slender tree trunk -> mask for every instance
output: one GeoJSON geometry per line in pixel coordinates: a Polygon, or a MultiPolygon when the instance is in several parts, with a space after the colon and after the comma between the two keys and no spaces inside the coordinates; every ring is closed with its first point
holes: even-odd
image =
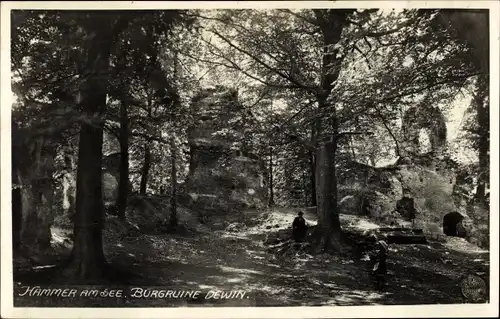
{"type": "Polygon", "coordinates": [[[20,188],[13,188],[12,191],[12,232],[13,250],[15,253],[19,251],[21,247],[21,234],[22,216],[21,193],[20,188]]]}
{"type": "Polygon", "coordinates": [[[308,206],[310,204],[309,202],[310,194],[309,196],[310,189],[307,184],[307,175],[306,170],[303,170],[302,178],[302,182],[303,196],[304,206],[308,206]]]}
{"type": "Polygon", "coordinates": [[[485,203],[486,199],[486,187],[489,182],[489,116],[488,87],[489,81],[487,76],[482,76],[478,81],[478,90],[475,101],[478,130],[478,155],[480,172],[478,178],[478,184],[475,196],[476,202],[485,203]]]}
{"type": "MultiPolygon", "coordinates": [[[[146,195],[148,178],[149,177],[149,173],[151,162],[151,141],[146,137],[144,155],[144,159],[141,173],[140,191],[138,192],[142,195],[146,195]]],[[[147,91],[147,110],[148,114],[147,117],[150,118],[152,117],[153,95],[152,91],[147,91]]]]}
{"type": "Polygon", "coordinates": [[[269,180],[268,184],[269,192],[269,198],[268,205],[269,207],[273,207],[275,205],[274,198],[274,193],[273,174],[273,150],[271,146],[269,149],[269,180]]]}
{"type": "MultiPolygon", "coordinates": [[[[309,150],[308,152],[309,162],[309,172],[311,188],[310,201],[311,206],[317,206],[316,193],[316,174],[315,169],[316,171],[315,155],[313,151],[309,150]]],[[[311,131],[311,144],[314,144],[316,137],[316,135],[317,127],[313,127],[311,131]]]]}
{"type": "Polygon", "coordinates": [[[121,101],[120,112],[120,175],[119,182],[117,203],[118,213],[118,217],[124,220],[126,210],[128,193],[129,189],[129,154],[128,150],[129,144],[129,123],[127,105],[125,101],[121,101]]]}
{"type": "Polygon", "coordinates": [[[176,153],[177,151],[176,147],[175,138],[173,133],[170,140],[171,146],[171,184],[172,182],[171,189],[171,205],[170,224],[170,228],[174,229],[178,226],[177,211],[177,166],[176,153]]]}
{"type": "Polygon", "coordinates": [[[76,209],[74,223],[74,243],[69,268],[70,276],[83,282],[100,282],[104,276],[107,263],[103,251],[102,231],[104,223],[102,193],[102,165],[103,121],[99,118],[106,106],[106,91],[108,78],[109,60],[112,42],[109,38],[109,32],[104,32],[103,29],[110,29],[109,21],[98,17],[89,32],[93,37],[88,49],[88,67],[90,72],[83,89],[83,113],[87,116],[88,120],[81,123],[79,142],[76,195],[76,209]]]}
{"type": "Polygon", "coordinates": [[[488,159],[488,153],[489,143],[484,141],[484,138],[481,137],[479,143],[479,161],[480,173],[478,177],[478,184],[475,195],[477,202],[484,203],[486,199],[486,186],[488,182],[487,178],[488,174],[487,175],[487,170],[489,170],[488,159]]]}
{"type": "Polygon", "coordinates": [[[12,233],[13,251],[15,254],[19,252],[21,248],[21,240],[22,218],[22,198],[20,182],[18,175],[18,170],[16,164],[18,159],[16,157],[16,151],[13,147],[12,152],[12,215],[12,233]]]}
{"type": "Polygon", "coordinates": [[[140,193],[141,195],[145,195],[146,193],[148,178],[151,161],[150,145],[150,141],[147,141],[145,146],[144,159],[142,170],[141,180],[140,185],[140,193]]]}

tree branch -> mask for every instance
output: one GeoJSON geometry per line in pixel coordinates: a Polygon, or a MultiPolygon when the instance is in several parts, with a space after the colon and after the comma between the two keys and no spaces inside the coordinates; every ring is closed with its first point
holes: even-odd
{"type": "Polygon", "coordinates": [[[231,66],[230,66],[223,64],[226,67],[230,69],[236,70],[241,72],[246,76],[252,79],[270,87],[278,88],[283,89],[293,89],[302,88],[301,86],[291,85],[281,85],[274,83],[270,83],[250,73],[242,68],[236,63],[227,57],[222,53],[220,48],[217,47],[211,43],[203,39],[202,40],[203,42],[207,44],[211,47],[221,53],[219,54],[218,54],[212,51],[210,53],[216,56],[225,60],[231,64],[231,66]]]}
{"type": "Polygon", "coordinates": [[[290,141],[296,141],[300,143],[301,145],[302,146],[308,150],[313,151],[317,150],[316,149],[315,145],[314,145],[309,141],[300,137],[300,136],[293,134],[288,133],[286,132],[282,132],[286,135],[292,140],[290,141]]]}
{"type": "Polygon", "coordinates": [[[399,143],[396,137],[392,131],[387,124],[380,110],[374,105],[373,106],[377,113],[379,118],[381,119],[382,123],[394,141],[395,143],[395,148],[396,154],[397,156],[401,156],[400,147],[399,148],[399,143]]]}
{"type": "Polygon", "coordinates": [[[371,65],[369,60],[366,54],[359,49],[358,46],[354,44],[353,47],[356,51],[358,51],[365,59],[369,70],[370,69],[371,71],[371,65]]]}
{"type": "Polygon", "coordinates": [[[278,11],[285,12],[290,14],[306,22],[315,26],[319,26],[320,25],[317,19],[311,18],[306,17],[297,13],[296,13],[289,9],[278,9],[278,11]]]}
{"type": "Polygon", "coordinates": [[[404,22],[393,28],[388,30],[375,32],[370,32],[368,31],[362,32],[362,36],[373,37],[381,37],[383,36],[392,34],[402,30],[402,29],[406,27],[412,26],[419,20],[417,19],[409,19],[408,21],[404,22]]]}
{"type": "Polygon", "coordinates": [[[317,88],[313,86],[313,87],[305,85],[306,84],[301,83],[295,79],[281,71],[277,69],[272,67],[262,60],[246,50],[234,44],[228,39],[215,30],[209,30],[216,35],[233,48],[244,54],[248,56],[262,66],[278,75],[284,79],[292,83],[298,87],[298,88],[302,88],[311,93],[316,94],[317,92],[317,88]]]}

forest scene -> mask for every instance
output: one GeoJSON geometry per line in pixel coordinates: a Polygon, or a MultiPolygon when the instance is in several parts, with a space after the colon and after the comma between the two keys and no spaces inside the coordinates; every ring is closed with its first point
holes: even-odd
{"type": "Polygon", "coordinates": [[[427,9],[243,9],[191,10],[44,10],[11,10],[12,156],[12,230],[14,307],[161,307],[403,305],[473,303],[489,303],[490,196],[489,33],[489,10],[427,9]],[[105,298],[100,294],[70,298],[27,292],[25,287],[123,288],[152,287],[176,291],[246,291],[246,298],[160,298],[156,296],[105,298]]]}

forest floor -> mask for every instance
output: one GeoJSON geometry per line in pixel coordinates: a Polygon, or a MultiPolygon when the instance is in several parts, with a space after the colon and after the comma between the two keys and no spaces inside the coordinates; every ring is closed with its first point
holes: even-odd
{"type": "MultiPolygon", "coordinates": [[[[216,231],[201,226],[194,233],[141,235],[136,237],[116,238],[106,238],[105,250],[108,261],[118,269],[124,269],[135,274],[125,288],[130,289],[134,287],[148,288],[155,286],[170,290],[198,291],[246,291],[245,297],[219,300],[201,298],[197,300],[154,298],[90,298],[71,301],[48,297],[15,297],[15,306],[96,306],[119,307],[212,306],[288,306],[433,304],[464,303],[460,288],[460,279],[465,275],[479,271],[489,272],[489,253],[458,238],[448,238],[447,243],[432,243],[421,245],[390,245],[388,260],[389,271],[387,285],[381,293],[375,290],[370,279],[367,262],[357,259],[326,254],[312,255],[301,252],[284,257],[271,253],[264,243],[267,237],[290,226],[297,211],[281,209],[246,214],[247,223],[236,223],[216,231]]],[[[378,227],[367,220],[350,216],[340,216],[345,230],[364,230],[378,227]]],[[[24,277],[20,275],[15,278],[17,287],[36,284],[33,279],[41,276],[24,277]]],[[[316,224],[315,217],[306,213],[305,217],[310,226],[316,224]]],[[[63,230],[57,230],[59,238],[64,236],[63,230]]]]}

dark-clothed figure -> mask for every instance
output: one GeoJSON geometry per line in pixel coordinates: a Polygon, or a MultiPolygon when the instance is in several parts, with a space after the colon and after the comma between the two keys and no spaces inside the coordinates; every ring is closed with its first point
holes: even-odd
{"type": "Polygon", "coordinates": [[[305,219],[301,216],[303,216],[303,212],[299,211],[298,215],[294,220],[292,226],[293,239],[297,242],[301,242],[305,240],[306,230],[306,224],[305,219]]]}
{"type": "Polygon", "coordinates": [[[369,253],[371,262],[372,260],[373,267],[371,271],[371,275],[375,282],[376,289],[380,291],[383,287],[385,283],[385,277],[387,273],[387,268],[386,261],[388,249],[387,243],[383,240],[375,239],[375,245],[373,250],[369,253]]]}

